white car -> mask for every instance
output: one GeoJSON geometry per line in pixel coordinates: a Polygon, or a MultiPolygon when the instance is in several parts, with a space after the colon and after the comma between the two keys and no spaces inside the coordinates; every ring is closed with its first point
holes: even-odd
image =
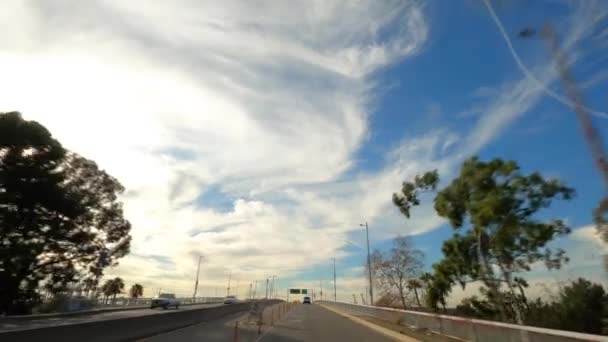
{"type": "Polygon", "coordinates": [[[180,301],[176,298],[174,294],[170,293],[162,293],[153,299],[152,299],[150,308],[152,309],[158,307],[163,307],[161,308],[166,309],[169,307],[175,307],[175,309],[179,309],[180,301]]]}
{"type": "Polygon", "coordinates": [[[237,300],[236,296],[230,295],[224,299],[224,304],[234,304],[238,303],[238,298],[237,300]]]}

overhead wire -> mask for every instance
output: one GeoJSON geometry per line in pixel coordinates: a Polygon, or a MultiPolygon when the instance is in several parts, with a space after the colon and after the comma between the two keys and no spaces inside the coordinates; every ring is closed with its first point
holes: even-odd
{"type": "MultiPolygon", "coordinates": [[[[575,108],[580,105],[551,90],[547,85],[534,76],[534,74],[528,69],[519,56],[512,43],[502,23],[496,14],[490,0],[483,0],[483,1],[489,12],[493,20],[500,32],[512,56],[521,72],[529,79],[534,82],[546,95],[563,104],[570,107],[575,108]]],[[[584,106],[581,108],[596,116],[604,118],[608,118],[608,113],[584,106]]]]}

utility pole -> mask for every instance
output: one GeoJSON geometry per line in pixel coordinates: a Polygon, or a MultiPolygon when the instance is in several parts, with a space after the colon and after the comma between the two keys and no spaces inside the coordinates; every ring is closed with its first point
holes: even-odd
{"type": "Polygon", "coordinates": [[[336,271],[335,258],[333,258],[333,267],[334,285],[334,302],[338,301],[337,300],[337,295],[336,278],[336,271]]]}
{"type": "MultiPolygon", "coordinates": [[[[368,224],[366,220],[364,227],[365,226],[366,230],[367,250],[367,260],[368,268],[369,284],[370,304],[370,305],[374,306],[373,293],[372,275],[371,264],[370,250],[369,241],[369,233],[368,224]]],[[[361,227],[364,224],[360,224],[361,227]]]]}
{"type": "Polygon", "coordinates": [[[202,257],[202,255],[199,255],[199,259],[198,263],[197,272],[194,289],[193,296],[193,303],[197,295],[198,289],[199,280],[200,268],[202,257]]]}
{"type": "Polygon", "coordinates": [[[273,275],[272,274],[271,278],[270,293],[269,291],[270,297],[271,300],[273,297],[274,287],[275,277],[277,276],[273,275]]]}
{"type": "Polygon", "coordinates": [[[266,278],[266,289],[265,293],[266,291],[265,299],[268,299],[268,294],[269,278],[266,278]]]}
{"type": "Polygon", "coordinates": [[[252,283],[250,283],[249,291],[248,296],[249,299],[252,299],[252,293],[253,295],[252,288],[252,283]]]}
{"type": "Polygon", "coordinates": [[[323,293],[322,280],[318,281],[320,282],[320,298],[322,301],[323,297],[323,293]]]}
{"type": "Polygon", "coordinates": [[[230,295],[230,291],[231,277],[231,273],[230,271],[229,276],[227,290],[227,295],[225,296],[229,296],[230,295]]]}
{"type": "Polygon", "coordinates": [[[257,282],[259,281],[255,280],[254,282],[255,286],[254,284],[253,298],[255,299],[257,296],[257,282]]]}

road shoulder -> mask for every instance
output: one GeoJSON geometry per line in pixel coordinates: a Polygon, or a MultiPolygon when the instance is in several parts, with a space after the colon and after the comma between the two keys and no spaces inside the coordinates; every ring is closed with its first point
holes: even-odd
{"type": "Polygon", "coordinates": [[[374,324],[363,319],[343,312],[334,308],[329,307],[321,304],[322,307],[337,314],[349,319],[354,322],[358,324],[362,325],[369,329],[373,330],[385,336],[393,339],[397,341],[408,342],[416,342],[420,340],[418,340],[387,328],[374,324]]]}

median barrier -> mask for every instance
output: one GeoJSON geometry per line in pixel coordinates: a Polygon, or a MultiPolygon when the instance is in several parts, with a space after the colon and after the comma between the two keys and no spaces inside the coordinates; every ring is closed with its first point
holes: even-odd
{"type": "Polygon", "coordinates": [[[177,310],[161,314],[147,315],[116,319],[61,325],[24,330],[0,332],[0,341],[60,341],[64,342],[81,341],[93,342],[98,341],[110,342],[115,341],[130,341],[185,327],[205,321],[216,319],[228,315],[247,310],[251,307],[251,303],[244,302],[235,304],[206,308],[187,310],[177,310]]]}
{"type": "MultiPolygon", "coordinates": [[[[150,307],[151,298],[145,298],[143,299],[138,299],[134,304],[114,305],[107,305],[85,310],[77,310],[65,312],[59,312],[39,314],[21,315],[0,316],[0,322],[38,320],[42,319],[68,317],[76,316],[93,315],[102,313],[106,313],[118,311],[123,311],[143,309],[150,307]]],[[[194,301],[190,298],[183,299],[179,298],[181,302],[180,306],[184,306],[208,304],[217,304],[223,302],[223,298],[217,298],[198,298],[194,301]]]]}

